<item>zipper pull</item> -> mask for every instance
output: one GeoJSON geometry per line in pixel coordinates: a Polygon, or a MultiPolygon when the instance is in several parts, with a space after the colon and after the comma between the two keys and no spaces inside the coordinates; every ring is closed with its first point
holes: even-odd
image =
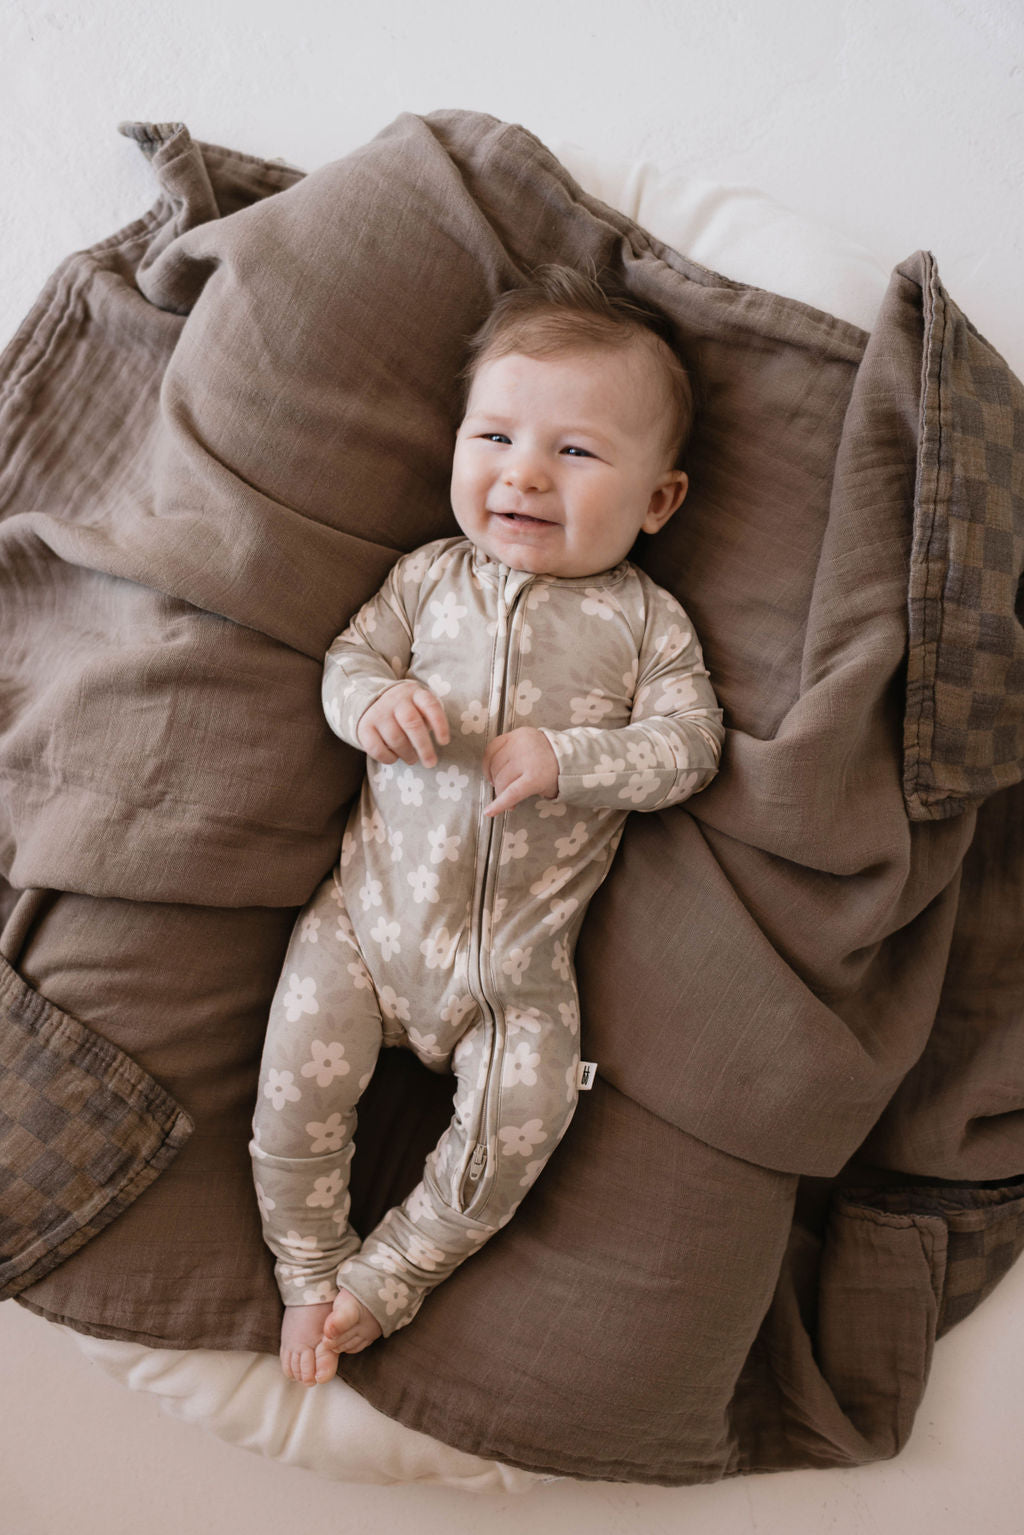
{"type": "Polygon", "coordinates": [[[482,1175],[486,1164],[487,1154],[485,1145],[477,1144],[473,1150],[468,1169],[468,1177],[473,1182],[477,1182],[482,1175]]]}

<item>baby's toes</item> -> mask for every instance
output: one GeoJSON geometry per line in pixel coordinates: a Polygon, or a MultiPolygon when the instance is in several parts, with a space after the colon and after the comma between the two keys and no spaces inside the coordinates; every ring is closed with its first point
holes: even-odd
{"type": "Polygon", "coordinates": [[[337,1373],[339,1361],[337,1349],[322,1342],[315,1351],[315,1383],[322,1384],[333,1378],[337,1373]]]}
{"type": "Polygon", "coordinates": [[[288,1378],[305,1385],[312,1385],[316,1383],[316,1357],[315,1350],[311,1348],[281,1350],[281,1360],[283,1372],[288,1378]]]}

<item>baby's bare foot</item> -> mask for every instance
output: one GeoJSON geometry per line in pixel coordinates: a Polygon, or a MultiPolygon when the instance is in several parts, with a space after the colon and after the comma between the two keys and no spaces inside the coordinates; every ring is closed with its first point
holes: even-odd
{"type": "Polygon", "coordinates": [[[332,1310],[330,1302],[286,1307],[282,1324],[280,1355],[282,1371],[286,1377],[306,1385],[315,1385],[320,1379],[317,1368],[317,1347],[322,1342],[324,1325],[332,1310]]]}
{"type": "Polygon", "coordinates": [[[328,1370],[332,1376],[337,1368],[338,1354],[360,1352],[382,1335],[382,1329],[370,1311],[349,1291],[341,1289],[323,1325],[323,1339],[317,1350],[317,1380],[329,1378],[328,1370]]]}

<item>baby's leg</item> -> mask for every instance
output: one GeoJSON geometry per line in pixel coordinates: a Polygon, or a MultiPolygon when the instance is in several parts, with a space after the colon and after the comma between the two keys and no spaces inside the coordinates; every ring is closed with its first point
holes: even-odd
{"type": "Polygon", "coordinates": [[[323,1376],[327,1361],[316,1353],[337,1292],[338,1265],[359,1248],[359,1238],[349,1225],[349,1175],[358,1100],[372,1073],[382,1040],[381,1012],[333,878],[322,884],[296,923],[271,1011],[262,1063],[251,1153],[265,1240],[277,1258],[275,1274],[286,1309],[282,1330],[281,1363],[286,1376],[310,1384],[323,1376]]]}
{"type": "Polygon", "coordinates": [[[576,1105],[578,1053],[574,1006],[556,1020],[535,1006],[528,1015],[511,1013],[509,1023],[498,1031],[497,1053],[490,1062],[495,1036],[490,1026],[479,1022],[462,1037],[452,1059],[458,1080],[454,1117],[427,1162],[422,1181],[402,1204],[389,1211],[357,1252],[341,1266],[339,1278],[388,1336],[413,1318],[427,1295],[509,1220],[568,1127],[576,1105]],[[528,1017],[528,1024],[517,1025],[517,1017],[528,1017]]]}

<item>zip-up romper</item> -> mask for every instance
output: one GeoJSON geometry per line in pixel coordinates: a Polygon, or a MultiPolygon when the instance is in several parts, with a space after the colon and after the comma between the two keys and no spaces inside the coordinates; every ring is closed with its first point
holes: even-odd
{"type": "Polygon", "coordinates": [[[607,872],[629,810],[671,806],[708,784],[716,770],[724,729],[692,627],[677,601],[629,562],[594,577],[556,578],[509,569],[459,538],[438,541],[398,560],[383,587],[328,649],[323,686],[324,709],[334,732],[354,745],[359,717],[391,684],[410,676],[428,685],[444,702],[452,735],[435,768],[368,762],[364,787],[344,833],[339,867],[322,883],[296,923],[269,1021],[251,1149],[266,1241],[278,1259],[275,1272],[286,1305],[331,1300],[340,1282],[364,1303],[387,1335],[410,1321],[428,1292],[509,1219],[570,1123],[577,1097],[579,1014],[572,954],[588,900],[607,872]],[[453,1119],[426,1163],[422,1183],[361,1242],[348,1224],[348,1176],[358,1103],[382,1045],[405,1045],[430,1067],[457,1075],[453,1119]],[[481,771],[488,741],[523,724],[542,728],[559,761],[557,798],[530,798],[496,819],[483,818],[493,794],[481,771]]]}

